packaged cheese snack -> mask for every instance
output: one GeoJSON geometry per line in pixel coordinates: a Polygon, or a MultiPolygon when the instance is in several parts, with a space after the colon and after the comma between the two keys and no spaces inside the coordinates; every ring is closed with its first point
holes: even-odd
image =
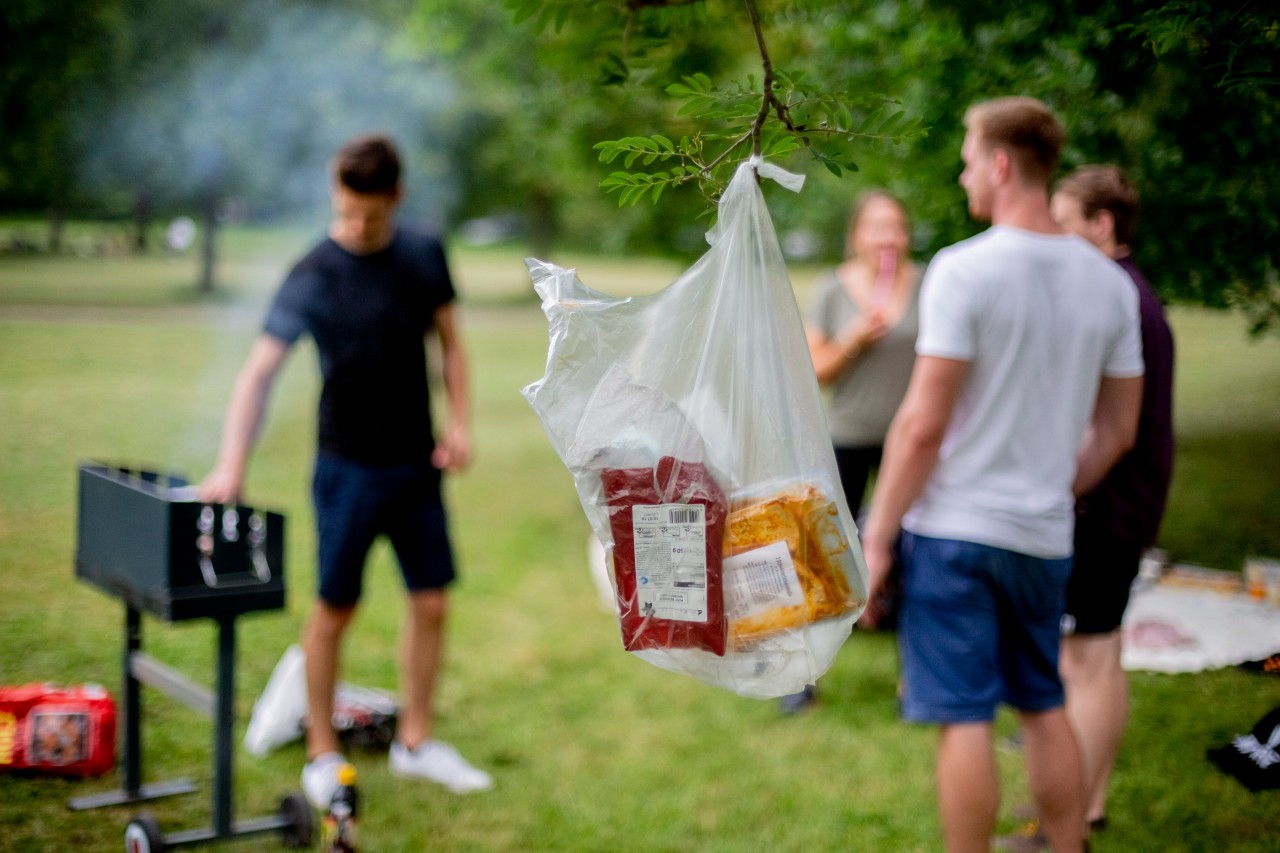
{"type": "Polygon", "coordinates": [[[861,606],[851,592],[848,576],[856,570],[852,548],[841,527],[836,504],[811,485],[785,489],[763,499],[740,498],[731,502],[724,543],[724,570],[729,621],[729,646],[736,651],[749,648],[761,639],[826,618],[840,616],[861,606]]]}

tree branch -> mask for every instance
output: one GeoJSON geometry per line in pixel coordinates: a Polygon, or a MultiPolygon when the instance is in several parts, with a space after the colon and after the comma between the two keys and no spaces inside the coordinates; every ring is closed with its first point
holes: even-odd
{"type": "MultiPolygon", "coordinates": [[[[757,130],[753,123],[753,127],[733,142],[719,155],[702,167],[701,171],[705,175],[709,175],[715,167],[729,156],[734,150],[747,141],[756,138],[757,130]]],[[[757,139],[755,151],[759,153],[758,143],[757,139]]]]}
{"type": "Polygon", "coordinates": [[[704,0],[626,0],[624,6],[630,10],[634,11],[644,8],[652,8],[674,6],[690,5],[700,2],[704,0]]]}
{"type": "Polygon", "coordinates": [[[755,0],[744,0],[755,35],[761,58],[763,73],[763,95],[760,108],[752,124],[750,133],[752,142],[753,155],[759,156],[761,152],[761,132],[771,107],[776,103],[776,97],[773,93],[773,67],[767,50],[755,0]]]}

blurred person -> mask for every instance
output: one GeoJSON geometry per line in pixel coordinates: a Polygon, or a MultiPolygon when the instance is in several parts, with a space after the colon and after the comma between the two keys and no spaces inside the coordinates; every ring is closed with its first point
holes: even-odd
{"type": "MultiPolygon", "coordinates": [[[[885,434],[906,390],[915,356],[920,270],[909,258],[910,230],[908,215],[901,201],[885,190],[873,189],[861,193],[851,209],[846,236],[845,261],[818,281],[805,318],[806,336],[819,385],[829,389],[827,412],[839,475],[851,515],[858,520],[870,476],[879,468],[885,434]]],[[[817,696],[813,685],[781,700],[781,710],[793,714],[810,705],[817,696]]]]}
{"type": "Polygon", "coordinates": [[[1085,238],[1118,264],[1129,277],[1138,296],[1141,336],[1145,367],[1136,442],[1097,486],[1077,501],[1073,569],[1067,587],[1060,669],[1066,689],[1066,710],[1082,749],[1086,786],[1086,817],[1092,830],[1105,828],[1107,787],[1128,715],[1128,683],[1121,662],[1121,624],[1143,552],[1154,544],[1165,509],[1173,468],[1174,442],[1172,420],[1174,341],[1160,300],[1129,256],[1140,204],[1137,191],[1119,167],[1107,165],[1084,165],[1059,181],[1051,198],[1051,214],[1065,230],[1085,238]]]}
{"type": "Polygon", "coordinates": [[[389,759],[393,773],[437,782],[458,793],[489,788],[493,780],[433,735],[433,697],[442,658],[448,586],[456,578],[441,489],[442,473],[463,470],[471,455],[466,357],[454,310],[455,293],[442,245],[433,238],[398,226],[394,218],[403,196],[399,157],[393,142],[385,136],[362,136],[343,145],[333,161],[332,220],[327,234],[287,275],[233,388],[216,465],[200,486],[201,501],[224,503],[240,500],[247,466],[276,378],[293,345],[305,333],[315,341],[322,379],[313,488],[317,532],[319,592],[302,634],[308,695],[307,762],[302,773],[303,788],[313,805],[327,809],[344,759],[331,723],[342,641],[358,606],[366,557],[376,537],[385,534],[394,548],[407,588],[407,611],[401,651],[402,706],[389,759]],[[436,336],[449,416],[438,441],[434,440],[427,372],[426,336],[436,336]]]}
{"type": "Polygon", "coordinates": [[[897,553],[902,565],[903,598],[898,630],[902,671],[901,711],[906,720],[940,725],[936,764],[939,811],[947,851],[989,851],[1000,804],[993,735],[996,710],[1001,703],[1014,707],[1025,735],[1028,780],[1049,842],[1056,851],[1082,851],[1086,846],[1081,755],[1066,713],[1058,666],[1061,620],[1071,561],[1075,495],[1089,491],[1134,441],[1142,384],[1137,294],[1120,269],[1081,238],[1064,232],[1050,215],[1048,186],[1064,141],[1062,125],[1042,102],[1017,96],[976,104],[966,113],[961,181],[973,217],[993,224],[987,231],[937,253],[922,282],[917,356],[908,390],[886,438],[884,458],[863,537],[872,595],[881,587],[897,553]]]}
{"type": "Polygon", "coordinates": [[[910,237],[908,214],[900,201],[884,190],[868,190],[858,198],[851,213],[846,244],[846,260],[817,283],[805,322],[806,337],[819,384],[829,389],[828,417],[839,470],[850,512],[857,519],[871,473],[878,469],[887,428],[904,396],[914,362],[920,271],[908,256],[910,237]]]}

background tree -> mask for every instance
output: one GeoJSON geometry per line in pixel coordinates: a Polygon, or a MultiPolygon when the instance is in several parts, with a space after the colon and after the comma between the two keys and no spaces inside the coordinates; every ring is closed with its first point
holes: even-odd
{"type": "Polygon", "coordinates": [[[61,218],[76,193],[74,132],[73,127],[78,112],[86,106],[82,97],[105,68],[113,65],[114,41],[112,36],[123,12],[123,3],[105,0],[13,0],[0,7],[0,121],[0,209],[49,212],[51,220],[49,246],[56,251],[61,245],[61,218]]]}
{"type": "MultiPolygon", "coordinates": [[[[234,198],[258,215],[280,215],[324,206],[328,187],[327,162],[341,142],[354,133],[382,130],[395,134],[409,150],[410,214],[426,219],[446,205],[452,190],[442,158],[417,154],[445,149],[448,129],[435,119],[453,97],[453,83],[399,45],[385,22],[326,3],[210,3],[198,47],[185,52],[182,61],[137,74],[127,96],[105,99],[100,110],[85,121],[81,179],[101,196],[145,191],[157,206],[197,208],[203,224],[200,290],[211,290],[214,282],[214,236],[227,201],[234,198]]],[[[131,21],[138,38],[129,67],[144,67],[151,38],[192,23],[189,9],[150,2],[137,8],[151,19],[131,21]]],[[[434,225],[443,226],[445,217],[436,213],[434,225]]]]}
{"type": "MultiPolygon", "coordinates": [[[[1274,78],[1278,14],[1274,6],[1238,0],[1221,9],[1204,2],[1153,2],[1149,0],[1076,0],[1011,9],[967,0],[760,0],[760,12],[775,62],[814,68],[828,91],[889,92],[930,132],[908,146],[853,145],[851,156],[861,171],[843,184],[814,180],[799,199],[778,199],[773,211],[781,229],[805,224],[821,233],[829,254],[837,250],[845,203],[862,185],[887,185],[905,198],[917,224],[917,247],[924,256],[979,229],[968,220],[957,180],[963,109],[976,100],[1012,93],[1040,96],[1066,119],[1070,137],[1064,167],[1097,161],[1117,162],[1133,174],[1144,196],[1144,213],[1136,255],[1165,296],[1218,306],[1232,304],[1245,308],[1255,331],[1273,326],[1279,318],[1276,271],[1280,264],[1279,164],[1271,154],[1280,142],[1274,78]]],[[[544,26],[567,21],[609,30],[619,25],[600,2],[567,3],[562,0],[508,0],[515,12],[544,26]]],[[[639,86],[679,81],[671,69],[627,82],[639,86]]],[[[706,1],[706,9],[726,8],[743,18],[743,4],[706,1]]],[[[624,11],[686,3],[621,2],[624,11]]],[[[750,54],[750,41],[733,40],[739,64],[750,54]]],[[[667,126],[681,127],[681,117],[668,107],[667,126]]],[[[579,54],[577,65],[593,68],[592,56],[579,54]]]]}
{"type": "MultiPolygon", "coordinates": [[[[698,220],[717,181],[713,165],[760,102],[764,71],[745,0],[505,0],[504,5],[457,0],[294,0],[13,0],[0,8],[0,211],[68,210],[117,216],[203,209],[215,224],[214,198],[235,197],[260,216],[323,204],[325,159],[348,133],[380,126],[399,135],[413,169],[410,213],[445,227],[473,217],[501,215],[520,224],[540,255],[566,244],[610,252],[699,252],[706,223],[698,220]],[[609,182],[627,203],[662,189],[661,203],[617,206],[599,187],[609,182]]],[[[1145,198],[1137,258],[1165,296],[1245,309],[1253,329],[1273,328],[1280,317],[1280,177],[1276,63],[1278,6],[1253,0],[1075,0],[996,9],[976,0],[754,0],[783,99],[796,108],[796,127],[761,141],[778,157],[789,133],[798,145],[784,165],[811,175],[803,194],[771,194],[770,207],[783,238],[803,234],[818,257],[838,258],[848,201],[865,185],[886,185],[907,199],[921,256],[974,232],[956,182],[962,110],[972,101],[1013,92],[1042,97],[1065,118],[1071,135],[1064,166],[1112,160],[1132,172],[1145,198]],[[914,128],[929,131],[902,146],[885,141],[914,128]],[[844,174],[814,168],[813,151],[844,174]]]]}
{"type": "Polygon", "coordinates": [[[563,241],[607,251],[688,250],[702,244],[701,228],[673,227],[673,223],[693,223],[703,205],[695,192],[676,192],[666,199],[663,210],[641,209],[621,211],[597,189],[604,172],[591,149],[597,141],[656,125],[671,114],[671,102],[661,90],[669,82],[696,71],[718,73],[740,61],[739,42],[750,33],[736,12],[697,3],[662,13],[633,14],[621,4],[593,3],[549,5],[550,20],[520,19],[520,7],[460,0],[419,0],[410,31],[424,53],[442,59],[460,85],[455,124],[463,129],[453,156],[463,181],[462,219],[496,213],[512,214],[529,238],[535,254],[545,255],[563,241]]]}

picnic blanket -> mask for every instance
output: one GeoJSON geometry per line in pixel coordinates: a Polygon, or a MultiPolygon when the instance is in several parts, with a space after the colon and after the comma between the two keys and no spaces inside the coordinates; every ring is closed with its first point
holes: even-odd
{"type": "Polygon", "coordinates": [[[1122,663],[1125,669],[1172,673],[1189,673],[1230,666],[1265,658],[1280,651],[1280,609],[1243,595],[1196,588],[1170,587],[1159,583],[1134,591],[1123,624],[1122,663]]]}

